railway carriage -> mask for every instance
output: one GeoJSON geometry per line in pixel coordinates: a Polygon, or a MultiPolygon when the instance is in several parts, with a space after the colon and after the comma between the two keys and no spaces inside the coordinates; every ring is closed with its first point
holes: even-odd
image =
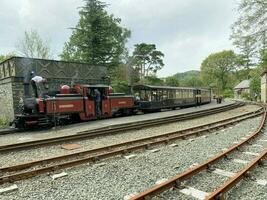
{"type": "Polygon", "coordinates": [[[141,110],[146,111],[158,111],[161,109],[170,109],[168,108],[174,109],[178,107],[186,107],[208,103],[211,101],[211,91],[208,89],[189,88],[185,87],[176,87],[162,86],[140,85],[135,85],[133,88],[134,92],[140,96],[140,100],[139,104],[141,110]]]}

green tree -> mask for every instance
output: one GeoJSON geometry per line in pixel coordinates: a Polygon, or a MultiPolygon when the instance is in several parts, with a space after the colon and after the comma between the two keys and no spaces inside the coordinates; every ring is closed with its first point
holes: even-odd
{"type": "Polygon", "coordinates": [[[47,59],[51,57],[50,48],[48,44],[48,41],[42,40],[37,31],[32,30],[28,32],[26,31],[25,30],[24,37],[24,38],[18,41],[16,47],[17,45],[17,49],[22,56],[24,56],[32,58],[38,58],[47,59]]]}
{"type": "Polygon", "coordinates": [[[133,54],[135,67],[139,70],[140,79],[141,81],[145,79],[145,77],[150,76],[148,75],[154,74],[164,66],[163,60],[164,54],[156,49],[156,45],[154,44],[150,44],[143,43],[139,44],[136,44],[135,47],[133,54]]]}
{"type": "Polygon", "coordinates": [[[189,75],[191,76],[187,76],[182,80],[181,81],[181,86],[186,87],[201,87],[203,85],[201,80],[199,76],[195,75],[189,75]]]}
{"type": "Polygon", "coordinates": [[[93,65],[102,65],[110,67],[116,66],[120,63],[122,54],[125,50],[125,44],[130,36],[130,31],[127,29],[120,26],[121,20],[122,19],[116,18],[112,15],[109,15],[106,10],[107,4],[97,0],[85,0],[85,6],[81,8],[79,12],[80,18],[79,22],[73,30],[72,34],[69,39],[69,41],[65,43],[62,54],[60,55],[61,59],[69,61],[80,61],[89,63],[93,65]]]}
{"type": "Polygon", "coordinates": [[[219,93],[222,94],[226,88],[232,87],[232,84],[230,87],[229,83],[230,75],[236,67],[236,61],[237,57],[233,51],[229,50],[230,51],[224,51],[216,53],[210,55],[202,62],[201,67],[201,73],[202,79],[205,85],[208,86],[214,86],[217,88],[219,93]]]}
{"type": "Polygon", "coordinates": [[[164,81],[156,76],[157,75],[149,75],[151,76],[146,76],[143,82],[144,84],[151,85],[161,86],[164,85],[164,81]]]}
{"type": "Polygon", "coordinates": [[[173,76],[169,76],[171,77],[167,77],[165,80],[165,84],[168,86],[178,87],[180,84],[179,85],[179,80],[173,76]]]}

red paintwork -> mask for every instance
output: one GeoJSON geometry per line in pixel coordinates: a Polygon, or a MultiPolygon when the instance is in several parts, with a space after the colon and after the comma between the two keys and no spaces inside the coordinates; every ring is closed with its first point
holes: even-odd
{"type": "Polygon", "coordinates": [[[85,108],[86,116],[90,118],[94,118],[95,116],[95,107],[94,102],[95,101],[91,100],[86,99],[85,104],[85,106],[86,110],[85,108]]]}
{"type": "Polygon", "coordinates": [[[44,113],[45,111],[44,101],[41,99],[37,99],[38,108],[40,113],[44,113]]]}
{"type": "MultiPolygon", "coordinates": [[[[57,116],[62,115],[69,115],[70,117],[74,114],[78,114],[82,121],[87,121],[93,119],[97,119],[95,111],[94,93],[92,91],[97,87],[87,87],[76,85],[72,88],[65,85],[60,88],[60,95],[54,97],[49,98],[37,99],[39,112],[52,117],[55,113],[57,116]]],[[[101,91],[102,102],[101,109],[102,112],[100,118],[106,118],[110,117],[118,112],[124,112],[126,108],[132,109],[134,105],[134,101],[133,97],[129,96],[108,96],[112,90],[111,88],[102,86],[98,90],[101,91]]],[[[27,125],[31,125],[39,122],[37,121],[26,121],[27,125]]]]}
{"type": "Polygon", "coordinates": [[[111,117],[112,115],[110,104],[110,100],[108,96],[106,99],[102,100],[102,114],[106,117],[111,117]]]}
{"type": "MultiPolygon", "coordinates": [[[[84,104],[82,99],[71,99],[67,97],[64,97],[65,100],[57,100],[57,98],[53,99],[47,99],[46,104],[46,108],[47,114],[62,113],[75,113],[84,112],[84,108],[83,104],[84,104]]],[[[64,98],[59,98],[62,99],[64,98]]]]}
{"type": "Polygon", "coordinates": [[[129,97],[131,96],[127,97],[112,97],[111,100],[111,108],[129,108],[134,106],[134,101],[133,97],[129,97]]]}

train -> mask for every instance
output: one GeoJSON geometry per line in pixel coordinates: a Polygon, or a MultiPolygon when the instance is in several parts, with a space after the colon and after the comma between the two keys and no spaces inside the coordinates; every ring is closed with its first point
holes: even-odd
{"type": "Polygon", "coordinates": [[[21,113],[15,115],[14,123],[16,128],[21,129],[28,129],[44,127],[51,127],[57,125],[63,125],[75,122],[87,121],[106,118],[111,118],[115,116],[126,115],[133,115],[139,112],[143,112],[143,113],[160,111],[163,109],[174,109],[205,104],[211,102],[211,89],[197,88],[174,87],[162,86],[140,85],[134,85],[131,90],[132,91],[130,95],[122,93],[114,93],[110,90],[110,86],[101,84],[93,85],[83,85],[77,84],[72,86],[64,85],[60,86],[59,91],[51,91],[40,95],[40,97],[33,97],[29,96],[24,98],[21,108],[21,113]],[[100,108],[100,114],[97,114],[96,110],[95,93],[96,89],[100,93],[101,97],[100,108]]]}

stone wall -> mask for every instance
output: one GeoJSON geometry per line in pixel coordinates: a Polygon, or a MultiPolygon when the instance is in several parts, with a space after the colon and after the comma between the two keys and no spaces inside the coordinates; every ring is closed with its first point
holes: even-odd
{"type": "Polygon", "coordinates": [[[261,100],[263,103],[267,103],[267,85],[266,87],[267,81],[267,74],[266,72],[262,74],[261,77],[261,100]]]}
{"type": "MultiPolygon", "coordinates": [[[[109,80],[104,78],[107,76],[107,71],[106,67],[100,66],[94,66],[84,63],[80,63],[60,61],[40,59],[35,59],[19,57],[13,57],[1,63],[0,64],[0,106],[1,104],[0,112],[0,116],[7,118],[8,120],[12,120],[14,117],[14,113],[19,113],[19,100],[24,97],[24,89],[23,82],[29,82],[30,76],[31,71],[33,71],[38,75],[43,77],[47,79],[49,86],[49,90],[58,90],[61,84],[65,84],[69,85],[74,84],[109,84],[109,80]]],[[[31,86],[30,88],[30,93],[32,91],[31,86]]]]}
{"type": "Polygon", "coordinates": [[[12,82],[11,78],[8,78],[0,80],[0,119],[7,120],[7,121],[11,121],[14,117],[13,101],[12,86],[12,82]]]}

